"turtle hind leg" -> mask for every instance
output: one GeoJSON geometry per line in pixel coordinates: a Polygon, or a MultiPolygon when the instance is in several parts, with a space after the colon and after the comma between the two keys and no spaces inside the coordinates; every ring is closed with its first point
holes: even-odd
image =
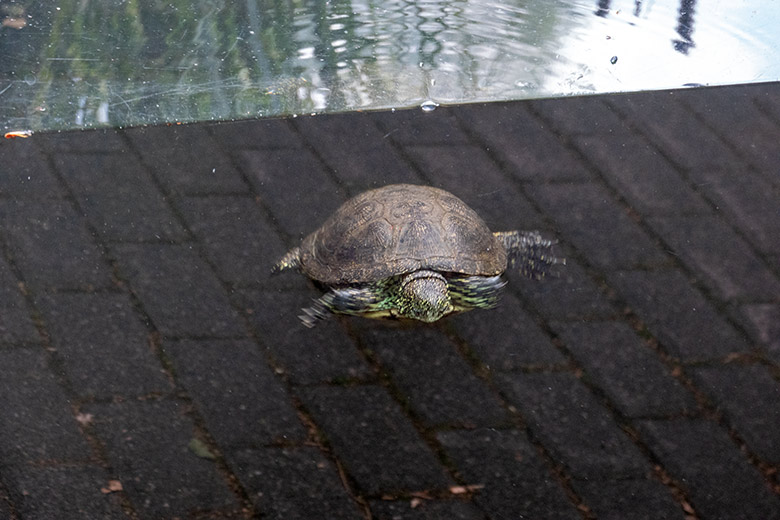
{"type": "Polygon", "coordinates": [[[314,305],[302,309],[303,314],[298,317],[306,327],[313,328],[319,320],[324,320],[332,313],[359,315],[378,310],[382,302],[381,294],[372,288],[359,288],[350,287],[338,289],[332,289],[319,298],[314,300],[314,305]]]}
{"type": "Polygon", "coordinates": [[[282,271],[290,269],[296,269],[300,268],[300,253],[301,255],[300,247],[295,247],[286,253],[272,268],[271,274],[276,274],[282,271]]]}
{"type": "Polygon", "coordinates": [[[529,278],[542,279],[549,273],[551,266],[558,264],[565,264],[565,259],[561,259],[554,256],[552,249],[554,242],[543,238],[539,232],[533,231],[510,231],[493,233],[496,237],[505,247],[508,257],[508,262],[511,267],[517,267],[521,274],[529,278]]]}
{"type": "Polygon", "coordinates": [[[309,307],[300,309],[304,313],[298,316],[304,326],[308,328],[313,328],[319,320],[325,320],[330,314],[330,309],[322,298],[318,299],[315,299],[313,305],[309,307]]]}

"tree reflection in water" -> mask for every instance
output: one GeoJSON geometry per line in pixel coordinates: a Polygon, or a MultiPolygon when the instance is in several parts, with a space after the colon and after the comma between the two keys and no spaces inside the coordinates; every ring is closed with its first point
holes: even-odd
{"type": "Polygon", "coordinates": [[[438,103],[537,97],[682,86],[688,83],[726,83],[780,78],[780,64],[766,63],[767,46],[776,49],[778,36],[759,28],[777,26],[766,20],[780,17],[776,11],[746,14],[721,4],[696,15],[697,43],[693,42],[695,0],[667,0],[646,4],[608,1],[435,0],[424,2],[389,0],[378,3],[343,0],[329,2],[262,0],[233,4],[204,0],[173,0],[165,2],[63,2],[54,6],[41,2],[0,0],[0,100],[0,124],[6,129],[45,129],[227,119],[314,112],[418,106],[427,100],[438,103]],[[712,65],[727,59],[730,51],[741,56],[729,70],[712,65]]]}

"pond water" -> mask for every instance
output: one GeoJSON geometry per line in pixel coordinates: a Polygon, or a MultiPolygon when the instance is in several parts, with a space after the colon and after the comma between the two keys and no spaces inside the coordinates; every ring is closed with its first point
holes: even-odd
{"type": "MultiPolygon", "coordinates": [[[[701,89],[688,86],[771,81],[780,78],[780,1],[657,0],[653,1],[311,0],[224,2],[217,0],[0,1],[0,397],[0,520],[40,518],[269,518],[410,519],[778,518],[780,507],[780,157],[780,82],[701,89]],[[500,305],[415,325],[328,314],[309,330],[297,316],[324,292],[297,272],[271,276],[271,268],[349,198],[371,188],[400,182],[442,188],[466,202],[492,231],[537,230],[565,261],[543,280],[526,279],[517,267],[508,269],[500,305]],[[586,97],[581,95],[664,88],[680,90],[586,97]],[[1,139],[11,131],[32,132],[31,139],[1,139]],[[471,102],[548,97],[519,102],[471,102]]],[[[421,257],[449,255],[440,225],[460,226],[468,244],[482,227],[453,209],[429,223],[424,200],[361,206],[347,215],[344,234],[370,228],[370,283],[394,258],[380,249],[398,215],[416,213],[405,247],[421,257]]],[[[344,259],[324,266],[334,272],[365,252],[354,239],[344,259]]],[[[460,283],[464,296],[500,281],[460,283]]],[[[467,264],[470,253],[454,246],[453,270],[467,264]]]]}
{"type": "Polygon", "coordinates": [[[538,1],[497,0],[259,1],[232,4],[209,0],[156,2],[46,2],[1,0],[0,7],[0,125],[4,131],[135,125],[403,107],[526,98],[777,80],[780,76],[779,44],[780,8],[777,2],[697,0],[615,1],[604,0],[538,1]]]}

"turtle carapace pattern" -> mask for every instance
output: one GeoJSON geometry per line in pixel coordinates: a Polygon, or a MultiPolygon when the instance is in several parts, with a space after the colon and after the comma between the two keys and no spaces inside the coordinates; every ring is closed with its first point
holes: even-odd
{"type": "Polygon", "coordinates": [[[565,262],[552,255],[552,242],[543,238],[537,231],[492,232],[474,210],[449,192],[433,187],[404,184],[396,184],[364,192],[347,201],[318,229],[306,237],[299,247],[292,248],[274,267],[274,272],[296,268],[327,290],[300,318],[309,328],[332,312],[375,318],[409,318],[431,323],[449,314],[477,308],[495,307],[505,282],[501,276],[509,265],[529,278],[542,279],[553,264],[565,262]]]}

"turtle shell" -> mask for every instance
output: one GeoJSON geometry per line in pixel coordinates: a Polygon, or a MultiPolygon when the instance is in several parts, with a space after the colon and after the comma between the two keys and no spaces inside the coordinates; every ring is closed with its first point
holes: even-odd
{"type": "Polygon", "coordinates": [[[504,272],[507,264],[506,250],[476,213],[458,198],[446,191],[432,187],[398,184],[367,191],[347,201],[317,230],[303,240],[300,255],[301,268],[306,275],[321,282],[334,285],[341,284],[369,283],[389,277],[422,269],[471,275],[494,276],[504,272]]]}

